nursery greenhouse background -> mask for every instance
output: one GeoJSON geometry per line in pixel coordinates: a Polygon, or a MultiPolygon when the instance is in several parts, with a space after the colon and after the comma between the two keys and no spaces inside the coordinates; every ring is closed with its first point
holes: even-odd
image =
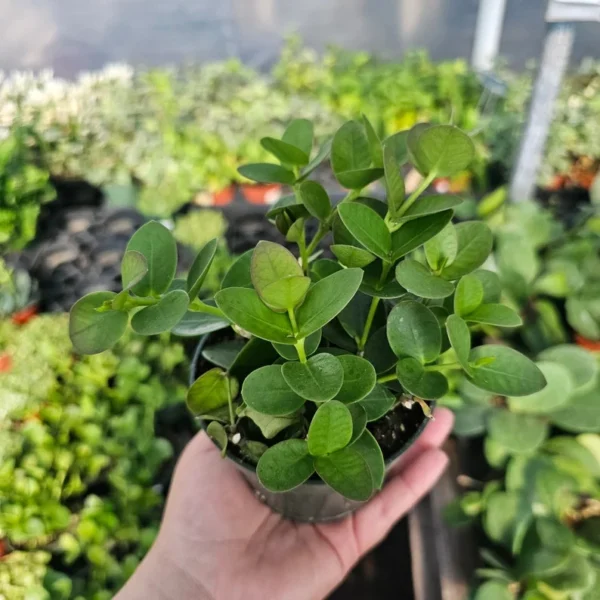
{"type": "MultiPolygon", "coordinates": [[[[0,600],[127,600],[149,569],[138,569],[145,556],[156,558],[156,542],[176,466],[187,447],[194,501],[174,511],[186,515],[175,553],[212,557],[226,553],[213,541],[232,513],[246,521],[268,509],[311,523],[358,510],[346,531],[372,533],[384,529],[375,521],[400,512],[399,506],[414,489],[410,467],[439,444],[450,461],[436,483],[432,467],[417,475],[433,487],[339,583],[314,587],[333,600],[600,600],[600,0],[0,0],[0,600]],[[211,482],[194,443],[212,438],[211,482]],[[196,544],[195,531],[211,531],[208,548],[196,544]],[[378,502],[403,489],[385,511],[378,502]],[[325,376],[314,365],[329,360],[325,376]]],[[[287,583],[303,579],[277,548],[277,570],[287,583]]],[[[320,586],[324,575],[317,568],[301,585],[320,586]]],[[[261,587],[246,580],[228,599],[261,587]]],[[[346,538],[339,558],[358,545],[346,538]]]]}

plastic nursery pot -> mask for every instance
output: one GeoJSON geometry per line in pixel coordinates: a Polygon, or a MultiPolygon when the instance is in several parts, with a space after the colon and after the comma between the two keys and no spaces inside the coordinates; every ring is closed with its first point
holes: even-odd
{"type": "Polygon", "coordinates": [[[578,345],[590,351],[595,352],[600,352],[600,341],[590,340],[578,334],[575,335],[575,340],[578,345]]]}
{"type": "MultiPolygon", "coordinates": [[[[335,520],[345,517],[360,508],[365,502],[349,500],[332,489],[320,480],[316,479],[311,479],[294,489],[284,493],[274,493],[263,487],[258,479],[255,466],[242,460],[228,450],[227,459],[233,462],[238,470],[246,480],[258,498],[276,512],[291,520],[303,522],[322,522],[335,520]]],[[[428,418],[423,415],[423,419],[404,445],[386,459],[386,473],[388,473],[396,460],[415,443],[427,424],[428,418]]],[[[190,365],[190,386],[200,374],[199,365],[201,353],[211,334],[206,334],[199,341],[190,365]]],[[[201,420],[202,429],[206,429],[207,423],[201,420]]],[[[432,410],[435,403],[430,403],[432,410]]]]}
{"type": "Polygon", "coordinates": [[[13,364],[12,358],[8,352],[0,353],[0,373],[5,373],[9,372],[12,368],[13,364]]]}
{"type": "Polygon", "coordinates": [[[17,325],[23,325],[27,323],[33,319],[38,313],[38,309],[37,305],[33,304],[18,311],[12,314],[11,317],[12,322],[17,325]]]}
{"type": "Polygon", "coordinates": [[[278,200],[281,196],[281,185],[277,184],[259,184],[257,185],[245,184],[241,186],[242,193],[247,202],[258,205],[272,204],[278,200]]]}
{"type": "Polygon", "coordinates": [[[222,206],[230,204],[233,200],[235,196],[235,185],[229,185],[229,186],[218,191],[213,193],[212,198],[212,206],[222,206]]]}

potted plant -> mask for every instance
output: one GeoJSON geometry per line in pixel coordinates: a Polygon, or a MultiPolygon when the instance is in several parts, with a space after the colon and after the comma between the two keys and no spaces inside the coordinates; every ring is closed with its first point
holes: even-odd
{"type": "Polygon", "coordinates": [[[217,248],[215,239],[201,249],[185,280],[175,278],[177,263],[175,242],[170,232],[156,221],[147,223],[132,236],[122,261],[122,292],[93,292],[76,302],[70,313],[70,337],[77,351],[91,355],[114,346],[130,324],[134,331],[148,336],[169,330],[182,335],[204,335],[198,344],[187,402],[213,440],[269,505],[291,518],[303,520],[334,519],[352,511],[382,487],[387,467],[414,442],[431,415],[431,404],[448,391],[447,373],[462,371],[471,383],[491,393],[518,396],[537,392],[545,386],[544,376],[531,360],[503,345],[472,346],[470,325],[482,323],[513,327],[521,323],[518,314],[498,302],[497,283],[489,272],[479,269],[492,249],[492,233],[486,225],[475,221],[452,225],[453,208],[462,201],[455,196],[421,195],[432,180],[463,170],[473,159],[474,149],[470,138],[454,126],[421,124],[380,141],[369,121],[349,121],[312,157],[313,129],[310,121],[292,120],[281,139],[265,138],[262,143],[281,164],[256,163],[239,168],[244,177],[263,183],[279,182],[292,186],[296,195],[282,199],[268,214],[288,241],[297,244],[299,259],[277,243],[261,242],[232,265],[213,300],[200,300],[197,295],[217,248]],[[330,154],[335,177],[350,193],[334,208],[324,188],[308,177],[330,154]],[[406,198],[399,168],[410,160],[424,177],[421,186],[406,198]],[[382,177],[386,181],[387,203],[361,197],[361,189],[382,177]],[[321,258],[321,242],[332,231],[334,243],[326,246],[337,259],[321,258]],[[312,219],[319,223],[314,235],[307,239],[307,224],[312,219]]]}

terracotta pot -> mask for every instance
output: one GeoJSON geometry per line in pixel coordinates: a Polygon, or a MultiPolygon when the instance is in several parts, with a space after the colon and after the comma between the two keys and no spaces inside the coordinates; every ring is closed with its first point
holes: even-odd
{"type": "Polygon", "coordinates": [[[38,307],[35,305],[31,305],[14,313],[11,317],[12,322],[18,325],[23,325],[27,323],[35,317],[38,313],[38,307]]]}
{"type": "Polygon", "coordinates": [[[6,555],[7,551],[6,544],[4,540],[0,539],[0,560],[6,555]]]}
{"type": "Polygon", "coordinates": [[[242,193],[247,202],[257,205],[272,204],[280,198],[281,194],[281,185],[277,184],[266,184],[250,185],[246,184],[241,186],[242,193]]]}
{"type": "Polygon", "coordinates": [[[1,354],[0,355],[0,373],[4,373],[9,372],[12,368],[13,364],[12,357],[6,352],[1,354]]]}
{"type": "Polygon", "coordinates": [[[235,196],[235,185],[231,185],[212,194],[212,206],[222,206],[230,204],[233,200],[235,196]]]}
{"type": "Polygon", "coordinates": [[[600,341],[596,341],[590,340],[578,334],[575,335],[575,340],[578,345],[588,350],[596,352],[600,352],[600,341]]]}

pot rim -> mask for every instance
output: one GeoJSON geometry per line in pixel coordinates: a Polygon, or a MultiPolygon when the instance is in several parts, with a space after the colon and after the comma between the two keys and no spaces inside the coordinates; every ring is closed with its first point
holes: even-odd
{"type": "MultiPolygon", "coordinates": [[[[401,448],[385,459],[386,469],[412,446],[420,436],[431,419],[423,414],[423,420],[415,432],[401,448]]],[[[189,386],[193,384],[197,377],[197,366],[202,351],[207,341],[214,332],[210,332],[201,336],[194,352],[190,365],[189,386]]],[[[226,457],[240,467],[252,473],[256,474],[256,466],[245,462],[241,459],[234,455],[228,450],[226,453],[226,457]]],[[[301,485],[306,485],[327,486],[322,480],[309,479],[301,485]]],[[[203,430],[206,431],[206,420],[198,418],[203,430]]],[[[431,402],[431,408],[435,407],[435,402],[431,402]]]]}

